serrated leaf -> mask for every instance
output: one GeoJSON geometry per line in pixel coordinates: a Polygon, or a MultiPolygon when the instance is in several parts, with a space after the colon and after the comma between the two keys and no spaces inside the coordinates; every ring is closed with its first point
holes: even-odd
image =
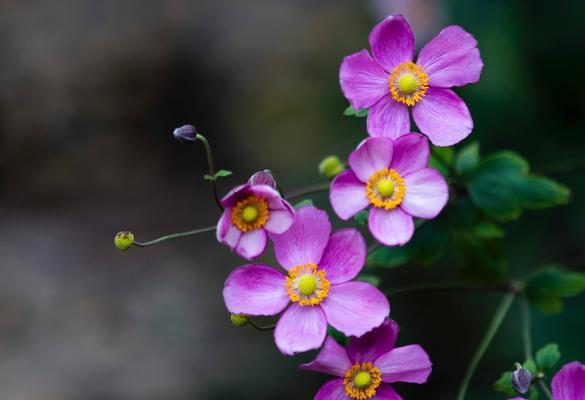
{"type": "Polygon", "coordinates": [[[368,215],[368,211],[364,210],[363,210],[354,216],[354,220],[361,225],[364,225],[364,227],[367,223],[368,215]]]}
{"type": "Polygon", "coordinates": [[[479,142],[473,142],[462,149],[457,155],[455,161],[455,169],[458,173],[463,175],[472,170],[476,168],[479,163],[480,159],[479,154],[479,142]]]}
{"type": "Polygon", "coordinates": [[[374,286],[378,287],[380,283],[380,278],[377,276],[365,274],[361,275],[359,275],[355,280],[369,283],[374,286]]]}
{"type": "Polygon", "coordinates": [[[306,206],[310,206],[314,205],[313,201],[310,199],[305,199],[295,204],[294,207],[295,208],[297,209],[306,206]]]}
{"type": "Polygon", "coordinates": [[[494,384],[494,388],[496,391],[504,393],[509,396],[512,396],[516,394],[516,392],[513,387],[511,381],[511,372],[504,372],[501,376],[494,384]]]}
{"type": "Polygon", "coordinates": [[[222,169],[218,171],[217,171],[215,175],[216,178],[222,177],[226,177],[232,175],[232,172],[228,170],[222,169]]]}
{"type": "Polygon", "coordinates": [[[548,369],[553,367],[557,363],[561,356],[558,347],[557,343],[549,344],[541,349],[536,353],[536,361],[539,367],[543,369],[548,369]]]}
{"type": "Polygon", "coordinates": [[[526,295],[529,301],[536,307],[543,312],[549,314],[562,312],[563,304],[563,298],[575,296],[585,291],[585,274],[578,272],[572,272],[564,270],[561,266],[556,265],[552,265],[547,267],[533,277],[527,282],[526,289],[526,295]]]}
{"type": "Polygon", "coordinates": [[[347,116],[362,117],[364,117],[368,115],[368,109],[364,109],[358,110],[354,109],[352,106],[348,106],[344,111],[343,115],[347,116]]]}

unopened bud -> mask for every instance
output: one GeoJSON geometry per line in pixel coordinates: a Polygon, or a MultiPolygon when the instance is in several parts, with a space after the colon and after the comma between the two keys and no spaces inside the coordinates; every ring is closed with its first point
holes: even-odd
{"type": "Polygon", "coordinates": [[[252,185],[267,185],[275,189],[276,189],[276,183],[274,178],[270,171],[271,170],[264,170],[254,173],[249,179],[248,183],[252,185]]]}
{"type": "Polygon", "coordinates": [[[134,236],[132,232],[127,231],[123,231],[118,233],[115,237],[114,241],[115,245],[119,250],[124,251],[128,250],[130,248],[134,241],[134,236]]]}
{"type": "Polygon", "coordinates": [[[530,372],[522,367],[520,364],[516,363],[516,370],[511,375],[511,382],[513,387],[518,393],[522,394],[527,393],[530,387],[532,380],[532,376],[530,372]]]}
{"type": "Polygon", "coordinates": [[[241,314],[230,314],[230,319],[233,325],[237,327],[241,327],[245,326],[248,322],[249,320],[248,316],[241,314]]]}
{"type": "Polygon", "coordinates": [[[337,156],[332,155],[325,158],[320,162],[319,167],[319,173],[326,178],[331,179],[338,175],[340,173],[344,171],[344,166],[337,156]]]}
{"type": "Polygon", "coordinates": [[[189,144],[195,141],[197,135],[197,131],[195,127],[191,125],[184,125],[175,129],[173,132],[174,137],[183,144],[189,144]]]}

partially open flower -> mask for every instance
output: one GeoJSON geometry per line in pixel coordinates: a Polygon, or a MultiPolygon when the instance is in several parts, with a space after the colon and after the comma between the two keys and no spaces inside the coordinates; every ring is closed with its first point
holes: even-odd
{"type": "Polygon", "coordinates": [[[520,364],[517,364],[517,369],[511,375],[511,383],[514,388],[517,392],[522,394],[527,393],[530,388],[532,380],[531,372],[523,368],[522,368],[520,364]]]}

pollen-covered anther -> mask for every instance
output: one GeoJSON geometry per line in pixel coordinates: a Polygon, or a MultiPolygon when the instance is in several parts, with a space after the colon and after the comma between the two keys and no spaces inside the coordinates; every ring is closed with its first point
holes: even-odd
{"type": "Polygon", "coordinates": [[[383,208],[387,210],[392,209],[400,205],[404,198],[406,190],[403,178],[393,169],[386,168],[378,171],[371,175],[366,184],[366,194],[371,204],[376,207],[383,208]]]}
{"type": "Polygon", "coordinates": [[[424,71],[422,67],[412,62],[405,62],[394,68],[390,75],[388,85],[392,98],[396,101],[410,106],[414,105],[424,97],[428,89],[428,83],[429,77],[424,71]]]}
{"type": "Polygon", "coordinates": [[[232,210],[231,216],[232,222],[240,231],[245,232],[254,230],[263,227],[268,220],[269,216],[268,204],[267,200],[261,197],[252,195],[242,200],[240,200],[232,210]]]}
{"type": "Polygon", "coordinates": [[[370,362],[365,363],[355,363],[345,374],[343,382],[345,387],[345,392],[350,398],[358,400],[365,400],[371,398],[376,395],[376,390],[382,382],[381,372],[378,368],[373,366],[374,365],[370,362]]]}
{"type": "Polygon", "coordinates": [[[320,304],[328,295],[330,283],[325,276],[327,271],[318,269],[317,265],[309,263],[297,266],[293,268],[289,271],[289,275],[286,279],[286,285],[287,291],[292,302],[298,302],[300,306],[312,306],[320,304]]]}

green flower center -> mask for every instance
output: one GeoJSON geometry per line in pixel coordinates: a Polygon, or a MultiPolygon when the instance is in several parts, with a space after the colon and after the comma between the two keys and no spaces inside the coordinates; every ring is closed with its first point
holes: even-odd
{"type": "Polygon", "coordinates": [[[367,388],[371,383],[372,379],[370,374],[366,371],[362,371],[355,375],[353,379],[353,383],[356,388],[361,389],[367,388]]]}
{"type": "Polygon", "coordinates": [[[242,219],[247,223],[251,223],[255,222],[259,215],[259,213],[256,207],[250,206],[246,206],[248,207],[245,207],[242,213],[242,219]]]}
{"type": "Polygon", "coordinates": [[[388,198],[392,196],[394,192],[394,183],[392,180],[388,179],[382,179],[377,183],[376,190],[379,195],[384,198],[388,198]]]}
{"type": "Polygon", "coordinates": [[[411,94],[415,93],[419,86],[419,83],[415,75],[411,73],[405,73],[400,76],[397,84],[398,88],[402,93],[407,94],[411,94]]]}
{"type": "Polygon", "coordinates": [[[302,295],[306,296],[310,296],[314,294],[317,289],[318,282],[315,276],[311,274],[307,274],[300,277],[297,282],[298,290],[302,295]]]}

